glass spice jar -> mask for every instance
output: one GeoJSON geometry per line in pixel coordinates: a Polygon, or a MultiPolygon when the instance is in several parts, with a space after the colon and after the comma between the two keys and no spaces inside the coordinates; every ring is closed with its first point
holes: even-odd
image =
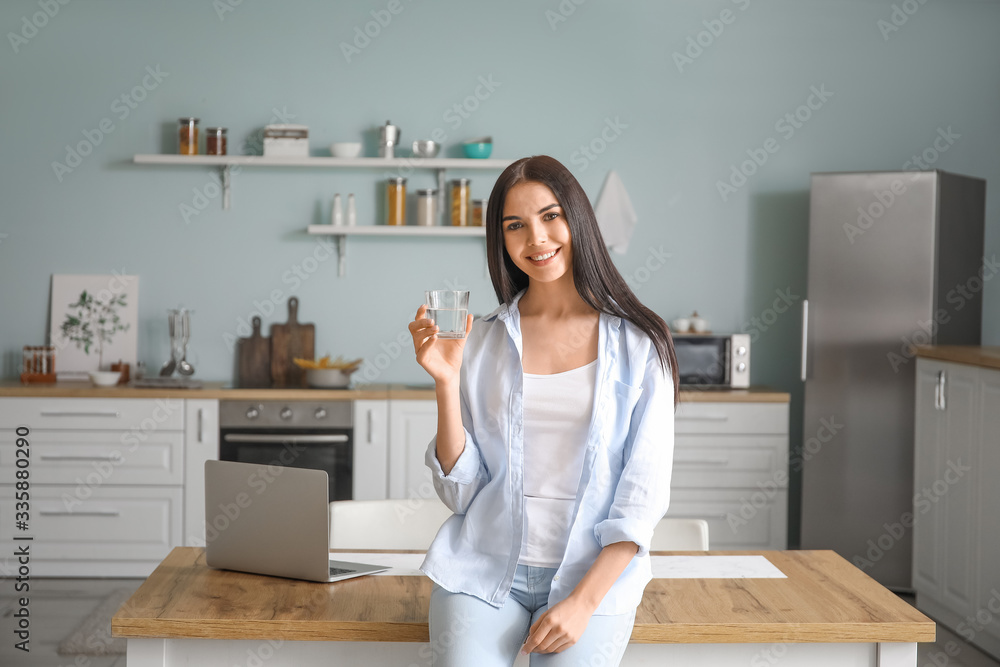
{"type": "Polygon", "coordinates": [[[452,226],[467,226],[469,222],[470,196],[470,180],[463,178],[451,180],[451,222],[452,226]]]}
{"type": "Polygon", "coordinates": [[[206,128],[206,155],[227,155],[227,128],[216,127],[206,128]]]}
{"type": "Polygon", "coordinates": [[[387,213],[386,224],[397,226],[406,224],[405,204],[406,198],[406,178],[398,177],[394,177],[387,180],[387,213]]]}
{"type": "Polygon", "coordinates": [[[184,155],[198,155],[198,127],[199,119],[191,117],[189,118],[179,118],[179,154],[184,155]]]}
{"type": "Polygon", "coordinates": [[[437,189],[419,189],[416,191],[417,197],[416,205],[417,207],[417,224],[421,226],[433,226],[437,224],[437,189]]]}
{"type": "Polygon", "coordinates": [[[472,199],[472,203],[471,226],[484,226],[484,218],[486,206],[486,200],[480,199],[472,199]]]}

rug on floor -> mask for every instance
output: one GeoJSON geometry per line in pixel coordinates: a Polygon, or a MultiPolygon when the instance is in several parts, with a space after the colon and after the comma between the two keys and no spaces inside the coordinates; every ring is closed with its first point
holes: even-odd
{"type": "Polygon", "coordinates": [[[57,650],[59,654],[79,654],[95,656],[126,654],[126,639],[111,637],[111,619],[124,602],[134,593],[134,589],[118,589],[98,604],[66,638],[61,641],[57,650]]]}

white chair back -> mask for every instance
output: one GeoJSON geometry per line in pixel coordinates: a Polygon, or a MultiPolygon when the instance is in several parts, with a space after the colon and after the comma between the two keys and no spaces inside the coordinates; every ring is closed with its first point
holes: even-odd
{"type": "Polygon", "coordinates": [[[427,499],[405,499],[358,501],[336,501],[330,503],[331,511],[330,548],[341,549],[401,549],[424,550],[428,549],[442,523],[453,514],[437,497],[427,499]]]}
{"type": "Polygon", "coordinates": [[[663,518],[655,528],[651,543],[650,550],[674,551],[704,551],[709,549],[709,534],[707,521],[699,519],[663,518]]]}

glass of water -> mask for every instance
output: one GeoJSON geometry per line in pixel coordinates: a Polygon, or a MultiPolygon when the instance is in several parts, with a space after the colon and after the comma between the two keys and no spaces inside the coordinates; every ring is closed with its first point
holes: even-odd
{"type": "Polygon", "coordinates": [[[468,306],[469,291],[439,290],[425,291],[427,308],[426,315],[439,329],[437,336],[443,339],[461,339],[465,337],[468,306]]]}

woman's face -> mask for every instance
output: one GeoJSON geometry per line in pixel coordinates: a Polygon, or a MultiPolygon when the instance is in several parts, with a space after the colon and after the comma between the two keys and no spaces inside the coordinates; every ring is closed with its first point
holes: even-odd
{"type": "Polygon", "coordinates": [[[554,194],[548,186],[538,182],[529,181],[518,183],[507,192],[502,214],[502,231],[506,250],[515,264],[533,281],[550,282],[567,276],[572,277],[572,249],[570,229],[563,210],[554,194]]]}

